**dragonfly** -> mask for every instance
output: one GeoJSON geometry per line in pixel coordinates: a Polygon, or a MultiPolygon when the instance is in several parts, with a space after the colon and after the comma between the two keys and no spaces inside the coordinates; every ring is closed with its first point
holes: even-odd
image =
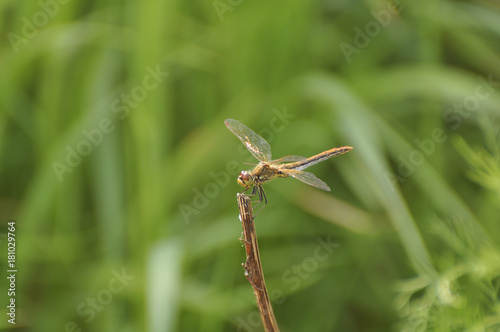
{"type": "Polygon", "coordinates": [[[335,156],[349,152],[354,147],[344,146],[330,149],[308,158],[300,156],[292,155],[273,160],[269,143],[251,129],[234,119],[227,119],[225,122],[226,127],[241,141],[250,152],[259,162],[252,171],[241,171],[237,180],[238,184],[245,188],[244,192],[252,188],[251,196],[258,195],[258,201],[257,205],[264,202],[263,208],[267,203],[267,198],[262,185],[266,182],[276,178],[283,178],[292,177],[304,183],[322,190],[329,191],[331,190],[327,184],[312,173],[303,171],[306,168],[335,156]]]}

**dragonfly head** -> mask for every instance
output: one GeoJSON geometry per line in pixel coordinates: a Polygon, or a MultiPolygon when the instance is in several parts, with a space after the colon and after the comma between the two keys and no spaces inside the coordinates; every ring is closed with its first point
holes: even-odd
{"type": "Polygon", "coordinates": [[[253,177],[252,176],[249,172],[245,171],[241,171],[237,180],[238,184],[239,184],[246,189],[247,189],[253,185],[254,183],[253,177]]]}

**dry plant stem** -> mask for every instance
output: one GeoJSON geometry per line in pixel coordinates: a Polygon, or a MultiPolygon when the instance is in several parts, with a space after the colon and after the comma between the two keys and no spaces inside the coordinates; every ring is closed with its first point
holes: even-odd
{"type": "Polygon", "coordinates": [[[279,330],[265,284],[264,276],[261,264],[255,227],[253,220],[253,213],[251,201],[249,197],[243,194],[238,194],[237,197],[243,231],[243,238],[245,245],[247,258],[244,264],[246,278],[251,284],[253,288],[262,321],[266,332],[275,331],[279,330]]]}

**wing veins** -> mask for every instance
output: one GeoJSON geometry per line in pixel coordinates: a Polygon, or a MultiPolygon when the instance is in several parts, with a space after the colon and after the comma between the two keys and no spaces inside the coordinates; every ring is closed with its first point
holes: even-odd
{"type": "Polygon", "coordinates": [[[268,142],[263,138],[248,127],[237,121],[233,119],[227,119],[225,123],[227,127],[234,135],[240,139],[240,140],[250,152],[254,157],[260,161],[264,161],[268,162],[272,160],[271,153],[271,148],[268,142]]]}
{"type": "Polygon", "coordinates": [[[323,181],[315,176],[313,173],[302,171],[290,169],[287,169],[285,173],[291,176],[304,183],[322,190],[329,191],[331,191],[330,187],[323,181]]]}

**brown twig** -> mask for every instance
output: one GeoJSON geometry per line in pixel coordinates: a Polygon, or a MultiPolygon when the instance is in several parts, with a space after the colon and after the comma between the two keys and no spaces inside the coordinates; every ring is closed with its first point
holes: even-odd
{"type": "Polygon", "coordinates": [[[243,233],[243,238],[245,245],[247,258],[244,264],[246,278],[249,281],[253,288],[262,321],[266,332],[278,332],[279,330],[265,284],[264,276],[261,264],[255,227],[251,201],[249,197],[243,194],[238,194],[237,199],[240,212],[240,219],[242,223],[243,233]]]}

